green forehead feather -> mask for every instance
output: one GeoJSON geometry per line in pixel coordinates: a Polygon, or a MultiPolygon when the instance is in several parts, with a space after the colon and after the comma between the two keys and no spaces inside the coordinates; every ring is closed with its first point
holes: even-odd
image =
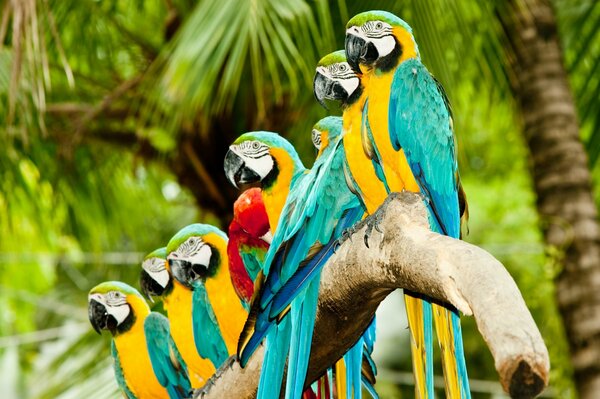
{"type": "Polygon", "coordinates": [[[98,293],[105,294],[111,291],[118,291],[124,294],[129,295],[138,295],[141,299],[141,294],[134,288],[129,285],[119,281],[108,281],[100,284],[96,286],[90,290],[90,294],[98,293]]]}
{"type": "Polygon", "coordinates": [[[183,228],[172,237],[168,244],[166,248],[166,252],[170,253],[174,251],[185,241],[189,238],[193,236],[197,236],[201,237],[210,233],[214,233],[222,237],[226,241],[228,240],[227,236],[224,232],[217,228],[211,225],[205,224],[196,223],[187,226],[183,228]]]}
{"type": "Polygon", "coordinates": [[[336,137],[341,133],[342,129],[342,118],[337,116],[329,116],[322,119],[315,124],[313,128],[319,131],[323,132],[327,132],[328,136],[330,140],[336,137]]]}
{"type": "Polygon", "coordinates": [[[155,258],[166,259],[167,254],[166,247],[162,247],[162,248],[157,249],[148,254],[144,259],[145,260],[152,258],[155,258]]]}
{"type": "Polygon", "coordinates": [[[338,63],[345,62],[347,61],[345,51],[343,50],[339,50],[334,52],[333,52],[325,56],[318,62],[317,66],[327,66],[338,63]]]}
{"type": "Polygon", "coordinates": [[[389,12],[380,10],[373,10],[358,14],[348,21],[346,28],[347,29],[353,26],[361,26],[370,21],[382,21],[387,23],[393,26],[400,26],[407,30],[410,33],[412,33],[412,28],[404,21],[400,18],[393,14],[389,12]]]}

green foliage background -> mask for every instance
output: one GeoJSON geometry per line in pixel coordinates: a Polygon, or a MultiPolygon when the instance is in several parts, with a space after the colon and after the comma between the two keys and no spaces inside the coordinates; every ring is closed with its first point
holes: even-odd
{"type": "MultiPolygon", "coordinates": [[[[86,322],[86,292],[103,279],[120,279],[137,286],[138,264],[143,254],[163,245],[176,230],[193,221],[220,223],[209,209],[199,209],[189,189],[179,185],[170,167],[184,127],[199,135],[210,135],[209,123],[226,114],[239,129],[249,120],[254,127],[270,126],[275,108],[293,120],[284,133],[295,144],[307,164],[311,163],[310,125],[327,113],[312,100],[312,70],[320,56],[343,46],[344,22],[357,12],[377,8],[393,11],[413,25],[424,62],[445,85],[453,105],[461,168],[471,212],[468,240],[489,250],[507,266],[517,282],[550,348],[552,367],[552,395],[562,398],[574,396],[566,343],[554,300],[553,276],[560,270],[556,252],[542,244],[531,184],[526,151],[510,93],[502,35],[495,16],[501,1],[483,2],[454,0],[408,1],[328,1],[320,0],[190,1],[44,0],[25,2],[17,11],[5,0],[0,5],[6,25],[0,25],[0,331],[0,385],[9,397],[49,398],[114,397],[116,390],[108,357],[108,337],[95,336],[86,322]],[[119,136],[148,141],[155,155],[150,160],[140,155],[140,146],[119,144],[119,136]],[[182,21],[173,38],[165,34],[165,21],[174,10],[182,21]],[[115,88],[131,85],[127,96],[111,98],[115,88]],[[112,113],[127,109],[122,115],[108,115],[102,103],[110,100],[112,113]],[[72,114],[57,112],[57,105],[73,107],[72,114]]],[[[597,96],[600,79],[600,5],[595,0],[554,0],[566,61],[592,166],[600,154],[600,113],[597,96]]],[[[470,377],[483,380],[497,381],[492,359],[471,318],[463,322],[470,377]]],[[[411,387],[398,387],[384,375],[379,385],[387,397],[412,397],[411,387]]],[[[410,371],[407,355],[382,361],[382,369],[410,371]]],[[[500,397],[496,394],[475,394],[479,397],[500,397]]]]}

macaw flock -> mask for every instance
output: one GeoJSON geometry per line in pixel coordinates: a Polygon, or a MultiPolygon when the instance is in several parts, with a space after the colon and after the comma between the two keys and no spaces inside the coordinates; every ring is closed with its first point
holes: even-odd
{"type": "MultiPolygon", "coordinates": [[[[328,54],[318,62],[314,79],[314,94],[319,103],[334,102],[342,106],[343,117],[329,116],[315,123],[311,138],[319,153],[311,170],[307,170],[292,145],[277,133],[259,131],[244,133],[231,145],[223,163],[226,175],[234,186],[253,184],[259,185],[242,193],[234,205],[234,217],[227,234],[212,225],[194,223],[178,231],[166,245],[148,254],[141,266],[140,289],[151,299],[162,300],[167,316],[151,311],[144,297],[132,286],[114,281],[100,283],[89,292],[89,319],[95,331],[108,330],[112,335],[112,352],[116,381],[127,399],[190,398],[194,389],[202,388],[219,368],[236,359],[244,368],[257,348],[264,344],[265,349],[257,395],[259,399],[340,398],[361,398],[363,393],[378,398],[374,387],[376,368],[371,356],[375,339],[374,320],[356,343],[314,383],[306,379],[317,307],[321,270],[340,242],[358,222],[366,224],[368,233],[377,227],[378,218],[373,216],[391,192],[409,191],[421,193],[433,231],[459,239],[461,226],[468,213],[458,171],[450,105],[443,89],[420,61],[419,51],[410,26],[395,15],[381,10],[358,14],[347,23],[345,49],[328,54]]],[[[470,398],[459,316],[455,307],[432,302],[421,294],[404,291],[417,398],[433,398],[433,331],[438,335],[447,398],[470,398]]]]}

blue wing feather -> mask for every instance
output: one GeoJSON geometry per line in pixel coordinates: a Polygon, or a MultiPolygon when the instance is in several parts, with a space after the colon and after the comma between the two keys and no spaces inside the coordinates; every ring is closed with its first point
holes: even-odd
{"type": "Polygon", "coordinates": [[[201,281],[194,284],[193,293],[193,301],[192,314],[193,334],[197,351],[200,356],[211,361],[217,370],[225,361],[229,356],[227,348],[221,333],[217,319],[207,294],[205,286],[201,281]]]}
{"type": "Polygon", "coordinates": [[[412,59],[402,63],[395,72],[392,83],[389,110],[389,131],[392,144],[396,150],[403,149],[411,169],[426,199],[440,232],[458,238],[460,231],[458,196],[457,163],[450,110],[445,96],[440,86],[418,59],[412,59]]]}
{"type": "Polygon", "coordinates": [[[154,372],[160,384],[165,387],[171,399],[183,399],[188,397],[191,390],[191,385],[189,380],[186,366],[181,357],[171,337],[169,322],[164,316],[153,311],[144,321],[144,329],[148,351],[154,372]]]}

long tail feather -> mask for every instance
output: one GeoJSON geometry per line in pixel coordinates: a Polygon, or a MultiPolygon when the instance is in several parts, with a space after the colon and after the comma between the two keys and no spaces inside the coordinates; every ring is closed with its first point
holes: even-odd
{"type": "Polygon", "coordinates": [[[320,279],[320,275],[312,280],[304,293],[300,293],[292,302],[291,317],[292,330],[286,389],[286,399],[299,399],[302,393],[307,372],[317,307],[318,294],[320,279]]]}
{"type": "Polygon", "coordinates": [[[285,318],[276,327],[271,329],[267,335],[266,341],[266,349],[258,389],[257,399],[270,399],[279,397],[282,383],[286,360],[289,348],[291,329],[290,318],[285,318]]]}
{"type": "Polygon", "coordinates": [[[410,293],[405,291],[405,301],[409,327],[411,336],[411,348],[413,364],[413,370],[415,377],[416,398],[430,399],[434,399],[433,370],[433,347],[432,324],[432,311],[431,304],[425,300],[414,296],[410,293]]]}
{"type": "Polygon", "coordinates": [[[335,367],[335,375],[336,393],[336,397],[340,399],[344,399],[348,398],[346,390],[347,385],[346,382],[346,378],[347,374],[346,369],[345,359],[341,358],[336,362],[335,367]]]}
{"type": "Polygon", "coordinates": [[[463,399],[470,398],[470,394],[462,341],[462,334],[460,330],[460,319],[457,313],[452,310],[437,304],[433,304],[433,313],[436,326],[436,330],[441,350],[445,383],[446,397],[452,399],[463,399]]]}

